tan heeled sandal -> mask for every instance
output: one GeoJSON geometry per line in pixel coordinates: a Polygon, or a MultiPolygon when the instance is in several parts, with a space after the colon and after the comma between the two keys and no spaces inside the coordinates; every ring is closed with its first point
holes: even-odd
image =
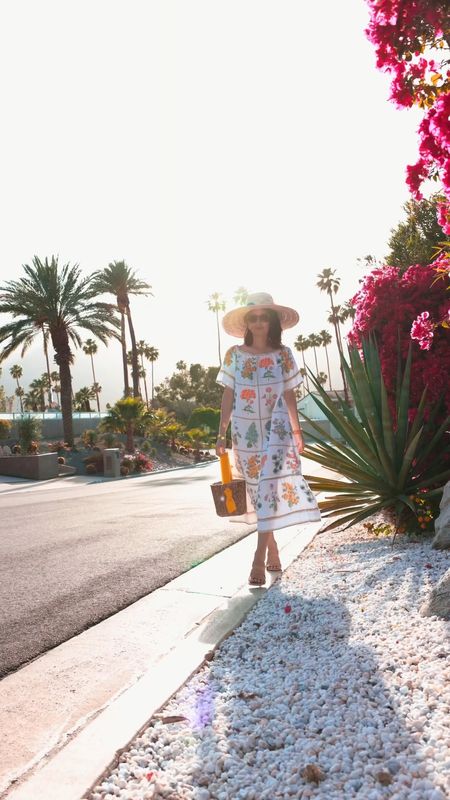
{"type": "Polygon", "coordinates": [[[255,565],[255,562],[253,562],[248,582],[250,586],[261,586],[265,584],[266,580],[265,571],[265,565],[255,565]]]}
{"type": "Polygon", "coordinates": [[[266,570],[270,572],[278,572],[282,571],[282,567],[279,556],[278,547],[275,553],[275,549],[272,554],[268,552],[267,557],[266,566],[266,570]]]}

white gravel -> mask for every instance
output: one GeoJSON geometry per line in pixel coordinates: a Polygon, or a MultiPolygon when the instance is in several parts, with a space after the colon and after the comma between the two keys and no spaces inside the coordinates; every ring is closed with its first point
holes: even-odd
{"type": "Polygon", "coordinates": [[[435,617],[421,618],[418,609],[433,585],[449,566],[450,554],[431,550],[429,542],[412,544],[400,540],[392,549],[390,540],[370,538],[361,525],[345,532],[320,534],[216,652],[214,660],[198,672],[165,707],[160,717],[183,716],[183,721],[151,720],[147,729],[121,757],[119,765],[92,793],[88,800],[189,800],[271,800],[275,798],[316,798],[323,800],[384,800],[444,800],[450,796],[450,652],[448,644],[449,624],[435,617]]]}

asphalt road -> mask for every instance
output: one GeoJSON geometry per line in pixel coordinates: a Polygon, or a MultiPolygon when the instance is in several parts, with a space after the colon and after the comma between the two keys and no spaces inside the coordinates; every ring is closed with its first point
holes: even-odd
{"type": "Polygon", "coordinates": [[[250,532],[253,528],[216,517],[209,484],[218,478],[218,462],[194,468],[123,480],[104,482],[75,477],[31,487],[26,484],[16,484],[0,494],[0,677],[10,672],[139,599],[250,532]]]}

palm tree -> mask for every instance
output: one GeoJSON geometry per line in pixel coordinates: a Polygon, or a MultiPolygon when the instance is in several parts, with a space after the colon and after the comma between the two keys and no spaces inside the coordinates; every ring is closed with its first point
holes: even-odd
{"type": "Polygon", "coordinates": [[[147,409],[149,406],[148,397],[148,393],[146,379],[146,371],[144,365],[144,356],[147,357],[147,353],[149,349],[149,345],[143,340],[139,340],[137,344],[137,348],[138,354],[141,358],[141,362],[140,377],[142,377],[144,381],[144,387],[147,409]]]}
{"type": "Polygon", "coordinates": [[[48,346],[49,332],[48,327],[41,323],[41,327],[43,338],[43,344],[46,363],[47,370],[46,375],[46,387],[48,391],[48,407],[51,408],[52,402],[52,386],[50,368],[48,350],[48,346]]]}
{"type": "Polygon", "coordinates": [[[45,411],[45,391],[47,387],[47,381],[42,378],[37,378],[30,382],[29,387],[34,396],[35,397],[39,397],[39,410],[43,412],[45,411]]]}
{"type": "Polygon", "coordinates": [[[308,392],[310,391],[308,373],[304,353],[310,346],[309,338],[299,335],[296,340],[294,344],[295,348],[301,353],[302,357],[307,390],[308,392]]]}
{"type": "Polygon", "coordinates": [[[16,380],[17,385],[16,394],[19,398],[20,402],[20,409],[23,413],[23,405],[22,398],[24,393],[23,388],[21,392],[21,387],[19,382],[19,378],[21,378],[23,374],[23,368],[19,365],[16,364],[11,366],[10,371],[11,376],[16,380]]]}
{"type": "Polygon", "coordinates": [[[147,295],[152,294],[150,285],[137,277],[135,272],[128,267],[125,261],[114,261],[109,264],[99,275],[95,282],[95,286],[98,294],[107,293],[115,295],[120,315],[120,322],[122,353],[124,377],[124,396],[128,396],[130,392],[128,377],[127,355],[125,325],[125,317],[127,318],[132,350],[132,368],[133,396],[140,397],[139,384],[139,374],[138,353],[134,329],[130,309],[129,295],[147,295]]]}
{"type": "Polygon", "coordinates": [[[334,326],[335,330],[336,342],[338,347],[340,358],[340,367],[343,383],[344,393],[346,401],[349,402],[348,391],[342,364],[343,354],[343,350],[339,327],[339,318],[336,314],[336,307],[333,300],[333,294],[336,294],[340,285],[340,278],[335,276],[336,271],[329,268],[324,268],[322,272],[318,276],[317,286],[320,290],[325,292],[329,295],[332,309],[331,315],[328,319],[334,326]]]}
{"type": "MultiPolygon", "coordinates": [[[[102,387],[99,383],[95,381],[92,385],[91,388],[91,392],[96,396],[98,402],[99,399],[99,396],[102,391],[102,387]]],[[[98,403],[98,410],[100,414],[100,407],[99,402],[98,403]]]]}
{"type": "Polygon", "coordinates": [[[159,355],[158,349],[152,346],[149,346],[146,351],[145,356],[150,361],[151,365],[151,400],[152,408],[154,405],[154,362],[158,359],[159,355]]]}
{"type": "Polygon", "coordinates": [[[316,376],[319,372],[316,347],[321,346],[322,342],[321,336],[313,333],[308,337],[310,345],[313,349],[315,361],[316,369],[316,376]]]}
{"type": "Polygon", "coordinates": [[[236,291],[233,297],[234,302],[240,306],[244,306],[247,304],[248,296],[248,290],[243,287],[239,287],[236,291]]]}
{"type": "Polygon", "coordinates": [[[322,329],[319,333],[321,340],[322,345],[325,349],[327,365],[328,370],[329,382],[329,390],[332,391],[331,378],[331,374],[327,347],[332,341],[332,337],[330,333],[326,329],[322,329]]]}
{"type": "Polygon", "coordinates": [[[57,399],[57,404],[59,407],[60,403],[60,397],[59,399],[60,392],[59,377],[59,373],[56,371],[52,371],[50,375],[50,377],[52,384],[52,388],[56,395],[57,399]]]}
{"type": "Polygon", "coordinates": [[[126,433],[126,450],[129,454],[134,452],[134,432],[137,426],[144,427],[144,428],[150,424],[152,419],[152,413],[148,411],[140,398],[125,397],[115,403],[113,407],[109,409],[108,416],[102,421],[101,428],[105,431],[126,433]]]}
{"type": "Polygon", "coordinates": [[[19,398],[20,404],[20,410],[22,414],[24,409],[23,406],[23,399],[25,392],[25,391],[22,386],[18,386],[15,390],[15,395],[19,398]]]}
{"type": "Polygon", "coordinates": [[[225,311],[226,303],[221,299],[221,294],[215,291],[210,297],[208,301],[208,309],[216,314],[216,319],[218,343],[219,363],[219,367],[222,363],[221,354],[220,329],[219,322],[219,311],[225,311]]]}
{"type": "Polygon", "coordinates": [[[17,281],[9,281],[0,288],[0,313],[11,314],[14,320],[0,327],[0,340],[4,345],[0,353],[0,362],[21,346],[22,356],[34,339],[42,323],[48,329],[55,354],[55,360],[59,368],[64,439],[69,445],[73,445],[72,398],[72,380],[70,367],[74,358],[71,346],[80,347],[82,342],[78,329],[87,330],[105,344],[112,335],[118,338],[119,323],[113,313],[113,305],[94,300],[98,292],[95,282],[97,274],[82,278],[79,267],[68,263],[59,268],[58,259],[52,256],[50,263],[46,257],[45,263],[35,256],[31,265],[23,265],[24,275],[17,281]]]}
{"type": "Polygon", "coordinates": [[[91,412],[90,401],[95,395],[95,393],[91,387],[83,387],[75,393],[74,403],[76,410],[80,411],[91,412]]]}
{"type": "Polygon", "coordinates": [[[342,321],[346,321],[348,319],[354,319],[356,313],[356,309],[352,304],[351,300],[347,300],[342,307],[341,317],[342,321]]]}
{"type": "MultiPolygon", "coordinates": [[[[95,373],[93,355],[97,353],[98,347],[97,343],[92,339],[88,338],[84,344],[83,349],[84,353],[90,356],[94,385],[98,385],[97,382],[95,373]]],[[[100,415],[100,408],[99,397],[96,392],[97,409],[100,415]]]]}

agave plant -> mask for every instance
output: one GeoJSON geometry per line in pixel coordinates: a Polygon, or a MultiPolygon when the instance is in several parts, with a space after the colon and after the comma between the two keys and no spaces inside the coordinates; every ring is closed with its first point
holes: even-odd
{"type": "MultiPolygon", "coordinates": [[[[344,525],[349,526],[383,510],[394,511],[398,526],[403,517],[417,512],[411,496],[425,488],[429,497],[441,494],[444,485],[450,476],[450,447],[448,426],[450,418],[437,422],[441,404],[427,409],[427,389],[423,392],[419,405],[412,421],[409,412],[409,394],[411,375],[411,346],[403,371],[399,360],[397,390],[390,404],[382,373],[378,350],[373,340],[365,340],[361,354],[356,348],[349,349],[350,365],[342,356],[342,364],[353,400],[354,407],[337,396],[331,399],[311,372],[310,377],[319,396],[315,402],[345,441],[343,443],[332,437],[325,443],[322,435],[311,434],[314,443],[305,447],[305,455],[340,474],[342,479],[305,476],[313,491],[332,494],[319,504],[324,517],[340,515],[324,528],[328,530],[344,525]]],[[[321,428],[312,420],[305,416],[313,430],[321,434],[321,428]]]]}

